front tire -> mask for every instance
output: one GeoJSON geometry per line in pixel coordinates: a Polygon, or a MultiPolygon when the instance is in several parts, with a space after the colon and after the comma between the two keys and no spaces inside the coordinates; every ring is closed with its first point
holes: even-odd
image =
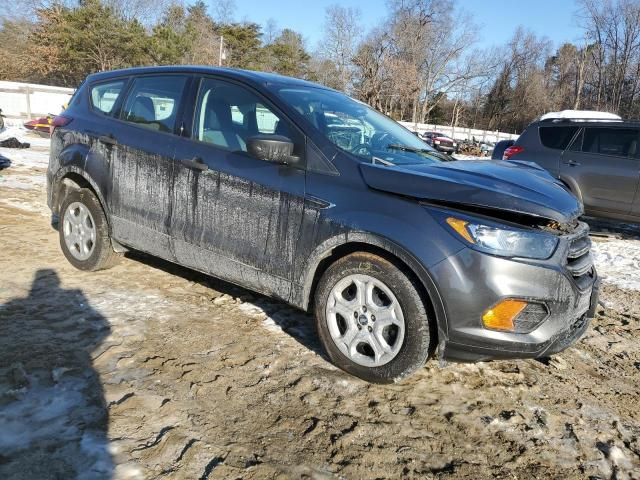
{"type": "Polygon", "coordinates": [[[333,363],[348,373],[373,383],[390,383],[399,381],[423,366],[428,358],[432,339],[430,321],[422,298],[415,282],[393,263],[379,256],[364,252],[358,252],[341,258],[329,267],[321,278],[316,291],[315,304],[316,327],[322,344],[333,363]]]}
{"type": "Polygon", "coordinates": [[[112,247],[105,214],[98,200],[91,190],[85,188],[69,190],[61,204],[60,211],[59,234],[60,245],[64,255],[73,266],[81,270],[90,271],[95,271],[108,268],[114,265],[119,257],[112,247]]]}

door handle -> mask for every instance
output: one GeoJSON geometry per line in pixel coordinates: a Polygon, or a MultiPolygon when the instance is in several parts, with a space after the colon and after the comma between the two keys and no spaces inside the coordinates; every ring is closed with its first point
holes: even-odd
{"type": "Polygon", "coordinates": [[[102,135],[98,137],[98,140],[103,143],[113,145],[117,144],[117,141],[115,137],[111,134],[107,135],[102,135]]]}
{"type": "Polygon", "coordinates": [[[579,166],[582,164],[573,160],[569,160],[569,161],[565,163],[570,166],[579,166]]]}
{"type": "Polygon", "coordinates": [[[184,159],[180,160],[180,163],[185,166],[189,168],[191,168],[203,171],[208,170],[208,165],[204,162],[202,158],[198,157],[194,157],[193,159],[184,159]]]}

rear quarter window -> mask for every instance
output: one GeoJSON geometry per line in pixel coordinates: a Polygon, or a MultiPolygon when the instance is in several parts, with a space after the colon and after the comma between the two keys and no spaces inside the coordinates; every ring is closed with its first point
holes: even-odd
{"type": "Polygon", "coordinates": [[[572,126],[548,126],[539,128],[540,138],[542,145],[547,148],[559,150],[564,150],[571,140],[578,129],[578,127],[572,126]]]}
{"type": "Polygon", "coordinates": [[[105,114],[110,115],[113,113],[113,108],[120,95],[122,92],[125,85],[125,80],[119,80],[106,83],[98,84],[91,87],[90,97],[93,108],[105,114]]]}

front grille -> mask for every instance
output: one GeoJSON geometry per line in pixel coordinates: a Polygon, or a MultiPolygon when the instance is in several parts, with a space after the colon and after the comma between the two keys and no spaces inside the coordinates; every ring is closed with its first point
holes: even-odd
{"type": "Polygon", "coordinates": [[[593,261],[590,253],[591,243],[588,226],[581,222],[578,226],[575,233],[571,235],[570,240],[566,263],[566,268],[573,278],[580,291],[586,290],[592,284],[595,273],[593,265],[593,261]]]}

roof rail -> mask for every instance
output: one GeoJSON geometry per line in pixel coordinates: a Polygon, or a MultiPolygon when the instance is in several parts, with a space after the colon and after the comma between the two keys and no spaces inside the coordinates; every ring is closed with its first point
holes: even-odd
{"type": "Polygon", "coordinates": [[[537,120],[542,121],[594,121],[615,122],[619,122],[623,121],[621,117],[611,113],[595,111],[581,110],[564,110],[559,112],[550,112],[543,115],[537,120]]]}
{"type": "Polygon", "coordinates": [[[614,123],[622,123],[627,121],[620,119],[614,119],[592,118],[562,118],[558,119],[550,119],[538,120],[545,123],[552,123],[573,122],[591,122],[614,123]]]}

